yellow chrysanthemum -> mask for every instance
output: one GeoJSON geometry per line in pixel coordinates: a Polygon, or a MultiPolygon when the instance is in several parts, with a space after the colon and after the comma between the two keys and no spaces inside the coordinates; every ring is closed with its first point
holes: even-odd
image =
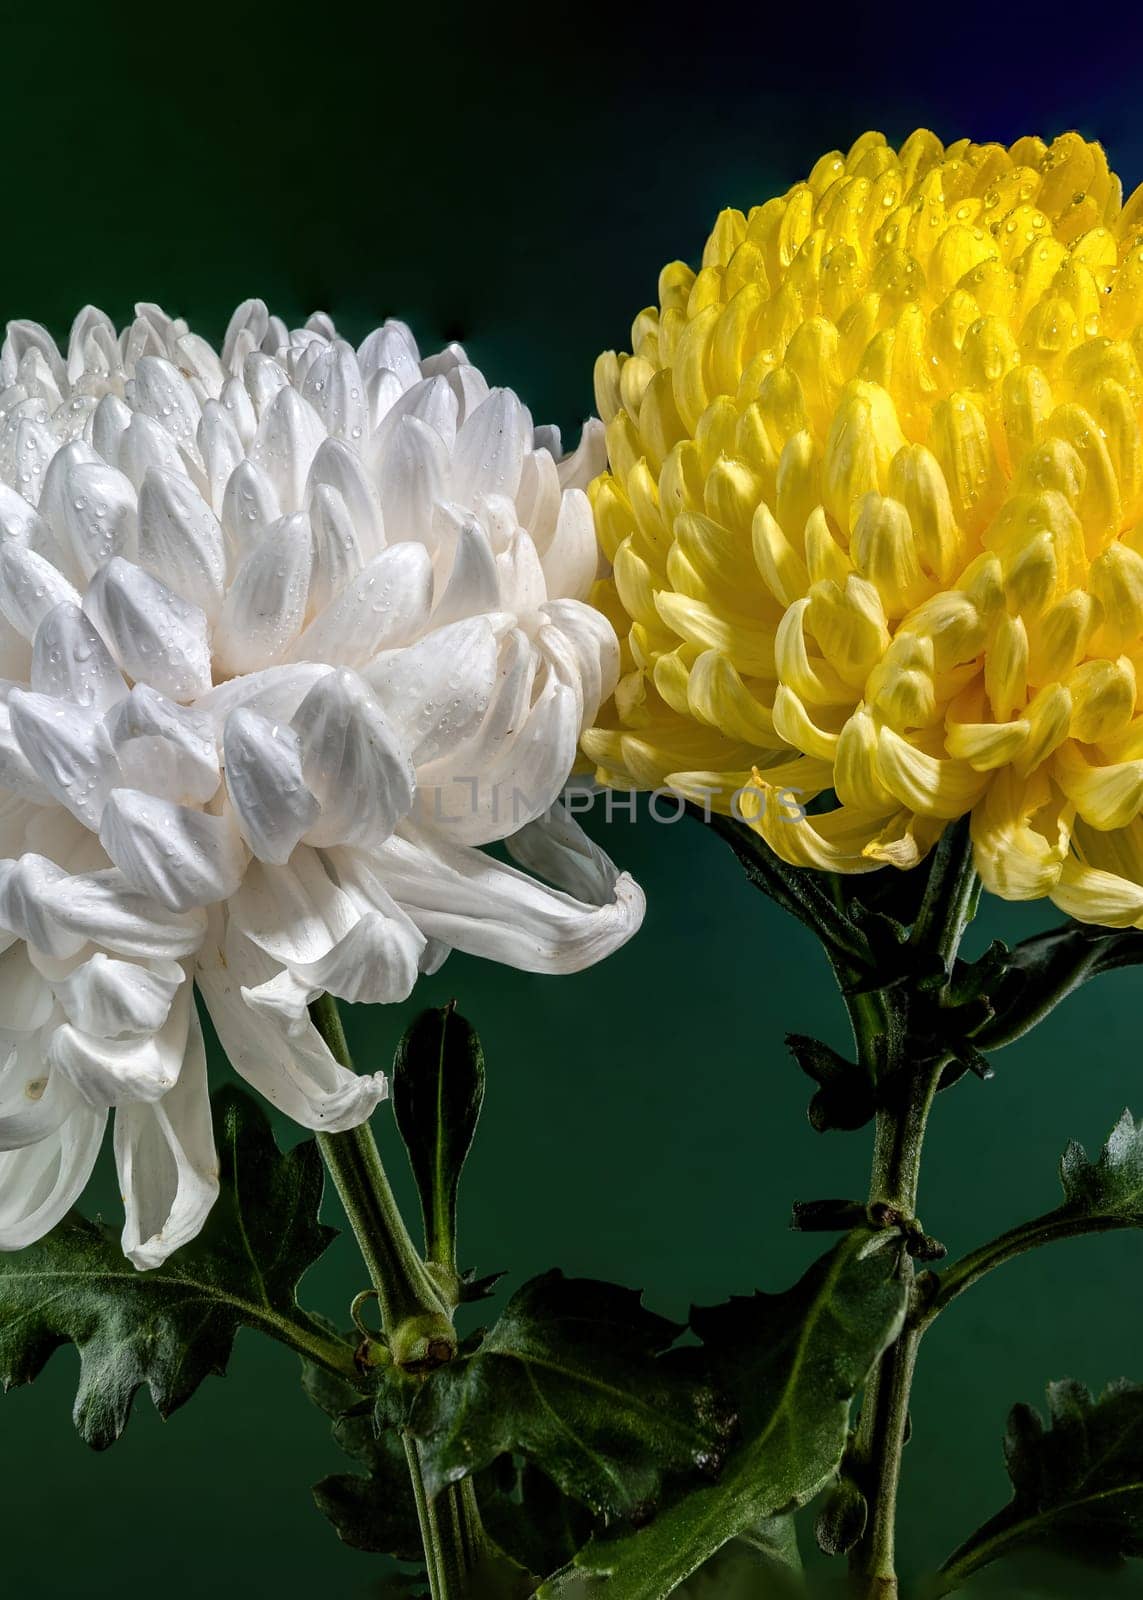
{"type": "Polygon", "coordinates": [[[988,888],[1012,900],[1049,896],[1074,916],[1117,926],[1143,925],[1143,435],[1143,188],[1126,204],[1101,148],[1072,133],[1053,142],[948,146],[919,130],[896,152],[876,132],[820,159],[806,182],[752,210],[721,213],[696,272],[677,261],[660,274],[660,303],[635,319],[631,355],[603,354],[596,368],[597,403],[607,426],[610,468],[591,488],[600,541],[613,569],[594,596],[625,638],[623,679],[584,748],[605,784],[671,788],[740,811],[788,862],[847,872],[917,862],[950,819],[971,811],[977,866],[988,888]],[[832,790],[836,806],[801,819],[787,789],[802,803],[832,790]]]}

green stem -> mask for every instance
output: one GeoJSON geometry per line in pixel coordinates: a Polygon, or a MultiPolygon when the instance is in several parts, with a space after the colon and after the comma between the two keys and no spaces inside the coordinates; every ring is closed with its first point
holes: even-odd
{"type": "MultiPolygon", "coordinates": [[[[860,1059],[866,1071],[878,1080],[882,1103],[876,1114],[869,1206],[892,1209],[909,1222],[916,1216],[922,1154],[927,1124],[944,1066],[944,1059],[912,1059],[909,1027],[912,996],[908,991],[883,991],[875,1005],[855,995],[849,1007],[860,1059]]],[[[849,1465],[870,1506],[866,1530],[849,1558],[854,1593],[862,1600],[898,1600],[895,1545],[897,1496],[908,1423],[910,1396],[921,1332],[912,1313],[915,1297],[913,1260],[902,1250],[902,1270],[910,1283],[910,1314],[897,1341],[885,1352],[867,1383],[849,1465]]],[[[936,847],[921,908],[909,938],[918,957],[932,956],[944,968],[946,989],[965,929],[974,912],[978,894],[966,821],[950,825],[936,847]]]]}
{"type": "MultiPolygon", "coordinates": [[[[366,1124],[344,1133],[318,1135],[319,1147],[343,1204],[379,1300],[383,1326],[395,1364],[407,1371],[426,1371],[451,1359],[456,1353],[456,1337],[451,1318],[408,1232],[386,1175],[371,1128],[366,1124]]],[[[311,1017],[337,1061],[346,1066],[352,1066],[336,1000],[325,994],[310,1007],[311,1017]]]]}
{"type": "Polygon", "coordinates": [[[435,1506],[427,1495],[418,1447],[411,1435],[404,1434],[403,1443],[416,1507],[430,1593],[430,1600],[441,1600],[446,1591],[442,1589],[440,1576],[441,1558],[438,1520],[435,1506]]]}
{"type": "MultiPolygon", "coordinates": [[[[450,1317],[412,1241],[387,1178],[372,1131],[367,1124],[346,1133],[317,1135],[319,1147],[339,1194],[378,1297],[383,1331],[394,1363],[411,1375],[423,1375],[456,1356],[457,1341],[450,1317]]],[[[434,1499],[428,1496],[418,1443],[406,1433],[403,1441],[422,1536],[431,1600],[460,1600],[470,1592],[469,1577],[479,1558],[483,1536],[471,1483],[451,1486],[434,1499]]],[[[315,1025],[340,1065],[352,1065],[336,1000],[327,994],[309,1007],[315,1025]]]]}
{"type": "MultiPolygon", "coordinates": [[[[896,1504],[908,1422],[908,1408],[919,1340],[919,1333],[908,1323],[896,1342],[885,1352],[866,1385],[858,1428],[851,1455],[851,1469],[870,1506],[866,1531],[851,1555],[850,1565],[855,1594],[866,1600],[896,1600],[898,1589],[895,1566],[896,1504]]],[[[908,1219],[915,1214],[924,1133],[940,1074],[939,1065],[913,1078],[903,1104],[877,1113],[870,1204],[888,1205],[908,1219]]],[[[902,1251],[902,1270],[913,1283],[913,1265],[902,1251]]]]}

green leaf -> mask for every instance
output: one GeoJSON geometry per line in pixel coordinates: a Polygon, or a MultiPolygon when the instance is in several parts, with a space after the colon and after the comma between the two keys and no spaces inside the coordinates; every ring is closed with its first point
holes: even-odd
{"type": "Polygon", "coordinates": [[[137,1390],[145,1384],[164,1418],[188,1400],[207,1375],[224,1373],[238,1327],[246,1324],[354,1378],[352,1347],[330,1336],[323,1324],[298,1308],[295,1287],[335,1234],[317,1220],[323,1185],[322,1163],[312,1140],[284,1153],[278,1151],[265,1114],[245,1093],[229,1087],[213,1098],[220,1157],[221,1192],[202,1233],[158,1269],[140,1273],[123,1258],[117,1236],[105,1225],[71,1213],[45,1238],[18,1253],[0,1255],[0,1381],[5,1389],[35,1379],[55,1349],[70,1342],[79,1351],[80,1371],[73,1416],[81,1436],[96,1449],[108,1446],[122,1434],[137,1390]]]}
{"type": "Polygon", "coordinates": [[[1111,1571],[1121,1566],[1128,1557],[1143,1556],[1143,1387],[1123,1380],[1110,1385],[1096,1402],[1084,1385],[1068,1380],[1048,1386],[1049,1426],[1046,1430],[1038,1411],[1018,1404],[1010,1415],[1005,1445],[1006,1462],[1014,1493],[1011,1503],[974,1533],[943,1566],[939,1594],[949,1594],[979,1569],[1018,1550],[1036,1549],[1111,1571]]]}
{"type": "Polygon", "coordinates": [[[659,1503],[667,1480],[718,1472],[734,1420],[693,1362],[665,1355],[683,1329],[643,1307],[639,1292],[591,1280],[569,1280],[555,1270],[522,1286],[474,1354],[440,1369],[423,1388],[412,1409],[409,1427],[419,1436],[430,1494],[512,1452],[525,1456],[598,1517],[645,1519],[659,1503]]]}
{"type": "MultiPolygon", "coordinates": [[[[1143,963],[1143,932],[1133,929],[1117,930],[1072,922],[1023,941],[1007,952],[995,947],[980,961],[979,986],[986,991],[992,1014],[972,1035],[981,1050],[992,1050],[1015,1041],[1050,1013],[1061,1001],[1085,983],[1106,972],[1143,963]]],[[[958,973],[958,986],[963,987],[972,980],[971,967],[958,973]]]]}
{"type": "Polygon", "coordinates": [[[393,1556],[400,1560],[422,1561],[423,1555],[418,1516],[402,1440],[396,1429],[378,1428],[376,1403],[344,1379],[308,1361],[303,1361],[302,1386],[310,1399],[331,1418],[333,1436],[340,1449],[366,1471],[329,1475],[314,1486],[314,1501],[345,1544],[362,1551],[393,1556]]]}
{"type": "Polygon", "coordinates": [[[562,1599],[599,1594],[609,1600],[662,1600],[726,1544],[763,1521],[807,1503],[836,1472],[846,1445],[852,1401],[878,1356],[898,1333],[905,1313],[906,1289],[900,1273],[900,1239],[891,1233],[856,1230],[811,1267],[796,1286],[782,1295],[760,1294],[693,1314],[693,1326],[703,1341],[714,1372],[739,1404],[745,1438],[730,1458],[717,1484],[696,1489],[663,1511],[649,1527],[617,1538],[592,1540],[571,1566],[542,1588],[539,1594],[562,1599]]]}
{"type": "Polygon", "coordinates": [[[875,1086],[863,1068],[822,1042],[806,1035],[788,1033],[785,1042],[800,1069],[819,1086],[810,1101],[809,1120],[818,1133],[831,1130],[854,1131],[869,1122],[876,1111],[875,1086]]]}
{"type": "Polygon", "coordinates": [[[494,1542],[520,1565],[539,1578],[565,1565],[592,1533],[592,1518],[578,1503],[569,1497],[545,1474],[530,1463],[505,1456],[476,1478],[477,1496],[485,1529],[494,1542]]]}
{"type": "Polygon", "coordinates": [[[460,1176],[473,1140],[485,1093],[484,1057],[476,1030],[450,1004],[422,1012],[408,1028],[398,1046],[392,1072],[392,1099],[395,1118],[410,1159],[418,1191],[424,1223],[427,1259],[455,1275],[457,1203],[460,1176]]]}
{"type": "Polygon", "coordinates": [[[1061,1160],[1060,1173],[1068,1210],[1088,1218],[1119,1219],[1128,1224],[1143,1227],[1143,1121],[1137,1123],[1129,1110],[1125,1110],[1095,1162],[1090,1162],[1083,1147],[1074,1141],[1069,1144],[1061,1160]]]}
{"type": "Polygon", "coordinates": [[[364,1552],[389,1555],[401,1560],[418,1561],[423,1559],[420,1531],[404,1448],[399,1435],[391,1431],[376,1437],[369,1416],[347,1416],[334,1424],[334,1436],[343,1449],[367,1469],[365,1473],[332,1474],[319,1481],[313,1488],[315,1504],[333,1526],[341,1542],[364,1552]]]}

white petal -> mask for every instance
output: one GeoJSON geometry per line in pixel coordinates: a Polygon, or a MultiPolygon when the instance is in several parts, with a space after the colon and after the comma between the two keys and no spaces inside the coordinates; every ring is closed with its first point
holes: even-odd
{"type": "Polygon", "coordinates": [[[338,1064],[310,1021],[294,1032],[266,1012],[250,1007],[242,997],[242,989],[255,987],[274,975],[274,963],[234,928],[226,939],[225,956],[215,948],[204,952],[196,977],[221,1043],[234,1069],[278,1108],[302,1126],[327,1132],[343,1131],[364,1123],[388,1090],[383,1074],[359,1076],[338,1064]]]}
{"type": "Polygon", "coordinates": [[[316,412],[292,387],[286,386],[281,389],[261,414],[257,433],[250,451],[251,460],[265,471],[273,483],[284,512],[298,511],[303,506],[306,481],[317,450],[326,437],[326,430],[316,412]]]}
{"type": "Polygon", "coordinates": [[[246,459],[236,467],[226,485],[223,496],[221,519],[228,546],[230,562],[235,568],[269,528],[280,519],[281,509],[276,492],[267,475],[246,459]]]}
{"type": "Polygon", "coordinates": [[[532,418],[512,390],[496,389],[471,413],[459,429],[453,455],[450,494],[453,499],[471,507],[477,495],[494,493],[513,498],[519,486],[524,456],[532,443],[532,418]]]}
{"type": "Polygon", "coordinates": [[[366,380],[366,390],[371,428],[375,431],[380,428],[394,405],[399,401],[403,392],[400,380],[391,370],[381,369],[370,374],[366,380]]]}
{"type": "Polygon", "coordinates": [[[303,1008],[326,991],[350,1003],[384,1004],[399,1002],[410,996],[420,972],[420,957],[427,943],[411,919],[394,904],[392,916],[374,912],[361,915],[344,938],[322,957],[310,963],[294,963],[284,974],[268,983],[242,989],[245,1000],[253,1007],[272,1006],[296,1028],[304,1014],[303,1008]]]}
{"type": "Polygon", "coordinates": [[[437,626],[484,612],[501,609],[500,575],[488,535],[477,518],[466,515],[459,522],[456,532],[455,551],[448,580],[433,612],[433,621],[437,626]]]}
{"type": "Polygon", "coordinates": [[[57,1131],[35,1144],[0,1155],[0,1250],[17,1250],[35,1242],[55,1226],[78,1199],[96,1163],[108,1113],[79,1105],[57,1131]]]}
{"type": "MultiPolygon", "coordinates": [[[[206,914],[200,910],[176,914],[130,884],[117,868],[70,875],[60,874],[37,888],[37,899],[45,917],[57,931],[57,945],[70,938],[69,947],[48,954],[72,955],[89,940],[118,954],[141,959],[178,959],[195,953],[206,929],[206,914]]],[[[2,867],[0,863],[0,908],[3,907],[2,867]]],[[[5,913],[0,909],[0,925],[5,913]]]]}
{"type": "Polygon", "coordinates": [[[227,898],[240,884],[246,858],[232,820],[175,804],[134,789],[113,789],[103,813],[100,839],[108,855],[133,885],[173,911],[186,911],[227,898]]]}
{"type": "Polygon", "coordinates": [[[528,528],[538,551],[545,553],[556,531],[561,507],[561,492],[558,473],[552,454],[547,449],[536,449],[526,455],[523,462],[520,487],[516,497],[517,511],[521,525],[528,528]]]}
{"type": "Polygon", "coordinates": [[[16,631],[31,642],[42,619],[59,604],[80,605],[80,595],[49,560],[29,549],[6,541],[0,544],[0,611],[16,631]]]}
{"type": "Polygon", "coordinates": [[[574,762],[580,730],[582,701],[569,677],[568,661],[548,656],[535,699],[507,737],[497,740],[478,734],[462,764],[460,752],[420,768],[418,775],[418,816],[422,822],[445,831],[450,840],[466,844],[483,844],[504,838],[546,811],[561,791],[574,762]]]}
{"type": "Polygon", "coordinates": [[[289,375],[278,360],[263,351],[255,351],[247,355],[243,364],[243,381],[255,411],[260,419],[264,415],[278,395],[289,385],[289,375]]]}
{"type": "MultiPolygon", "coordinates": [[[[67,1022],[55,1029],[46,1055],[50,1072],[64,1077],[87,1104],[98,1109],[124,1105],[136,1101],[155,1102],[168,1093],[175,1084],[181,1059],[181,1039],[177,1057],[174,1043],[165,1049],[160,1036],[106,1039],[83,1033],[67,1022]]],[[[186,1008],[181,1010],[181,1038],[185,1040],[186,1008]]]]}
{"type": "Polygon", "coordinates": [[[459,421],[462,423],[475,412],[488,396],[490,392],[487,381],[477,367],[466,362],[455,367],[446,374],[451,385],[458,398],[459,412],[459,421]]]}
{"type": "Polygon", "coordinates": [[[547,889],[516,869],[502,865],[481,852],[436,839],[430,844],[422,837],[417,842],[395,837],[380,848],[381,870],[391,892],[425,934],[467,953],[484,956],[526,971],[560,973],[578,971],[597,962],[625,943],[640,926],[646,904],[641,890],[627,874],[617,874],[612,866],[599,887],[600,903],[585,902],[560,891],[547,889]]]}
{"type": "Polygon", "coordinates": [[[135,411],[129,426],[120,441],[118,467],[138,489],[149,470],[156,469],[180,473],[187,472],[187,463],[171,435],[155,419],[135,411]]]}
{"type": "Polygon", "coordinates": [[[52,889],[72,881],[60,866],[40,855],[28,852],[15,859],[0,860],[0,926],[24,940],[36,950],[52,957],[65,959],[76,954],[86,941],[86,936],[68,928],[54,913],[51,898],[52,889]]]}
{"type": "Polygon", "coordinates": [[[0,791],[7,791],[10,798],[33,802],[40,806],[51,806],[53,797],[29,762],[12,728],[9,706],[10,688],[2,688],[0,692],[0,791]]]}
{"type": "Polygon", "coordinates": [[[358,358],[361,369],[367,378],[377,371],[388,370],[397,377],[404,390],[422,378],[418,351],[409,329],[404,325],[390,318],[381,329],[373,330],[358,349],[358,358]]]}
{"type": "Polygon", "coordinates": [[[458,404],[455,394],[445,376],[432,376],[415,383],[389,408],[371,443],[371,452],[374,460],[381,460],[402,417],[414,417],[429,426],[442,440],[448,452],[452,451],[457,431],[458,404]]]}
{"type": "Polygon", "coordinates": [[[214,514],[185,475],[151,469],[144,478],[138,499],[138,565],[158,577],[185,600],[200,608],[210,620],[217,616],[225,590],[226,563],[222,530],[214,514]]]}
{"type": "Polygon", "coordinates": [[[26,499],[4,483],[0,481],[0,536],[4,541],[39,549],[45,538],[52,539],[51,532],[41,515],[26,499]]]}
{"type": "Polygon", "coordinates": [[[211,718],[200,709],[178,705],[145,684],[139,684],[110,712],[104,724],[119,764],[122,784],[182,804],[204,804],[213,798],[221,778],[211,718]]]}
{"type": "Polygon", "coordinates": [[[286,866],[252,863],[229,909],[235,927],[276,962],[289,968],[320,960],[351,931],[361,913],[351,897],[333,881],[315,850],[303,846],[286,866]]]}
{"type": "Polygon", "coordinates": [[[12,730],[31,767],[54,798],[93,831],[97,831],[109,792],[120,779],[117,761],[102,723],[71,702],[42,694],[15,690],[8,696],[12,730]]]}
{"type": "Polygon", "coordinates": [[[25,946],[19,941],[0,956],[0,1017],[5,1035],[34,1033],[48,1021],[54,1005],[52,990],[32,964],[25,946]]]}
{"type": "Polygon", "coordinates": [[[365,845],[385,839],[412,804],[415,778],[408,754],[363,679],[344,668],[319,679],[296,712],[292,725],[300,736],[303,774],[307,786],[321,804],[321,816],[306,836],[315,845],[346,842],[365,845]]]}
{"type": "Polygon", "coordinates": [[[221,401],[209,400],[204,407],[198,433],[198,448],[203,459],[210,506],[220,512],[228,482],[245,457],[244,446],[233,417],[221,401]]]}
{"type": "Polygon", "coordinates": [[[310,504],[310,518],[314,539],[314,562],[309,593],[309,607],[317,614],[336,598],[362,569],[364,558],[349,510],[341,494],[327,484],[319,484],[314,488],[310,504]]]}
{"type": "Polygon", "coordinates": [[[555,535],[541,558],[549,596],[586,600],[597,575],[598,549],[591,506],[585,493],[577,488],[563,493],[555,535]]]}
{"type": "Polygon", "coordinates": [[[84,599],[83,608],[101,634],[115,660],[128,678],[146,683],[174,701],[194,700],[212,685],[207,622],[200,608],[189,604],[139,567],[116,557],[95,575],[84,599]]]}
{"type": "Polygon", "coordinates": [[[392,543],[409,540],[427,541],[431,529],[433,504],[444,497],[449,470],[449,460],[446,446],[434,429],[414,416],[402,416],[387,442],[377,469],[377,481],[387,538],[392,543]]]}
{"type": "Polygon", "coordinates": [[[187,379],[171,361],[145,355],[136,363],[133,384],[133,401],[136,410],[154,419],[192,457],[197,454],[197,431],[201,415],[201,408],[187,379]]]}
{"type": "Polygon", "coordinates": [[[381,652],[362,674],[417,765],[447,754],[475,733],[490,704],[497,674],[498,636],[488,616],[477,616],[436,629],[417,642],[402,649],[381,652]]]}
{"type": "Polygon", "coordinates": [[[257,349],[267,330],[268,324],[268,310],[263,300],[252,298],[244,301],[236,308],[229,321],[222,348],[222,363],[229,371],[239,370],[241,362],[245,357],[246,350],[238,351],[239,343],[246,343],[248,349],[257,349]]]}
{"type": "MultiPolygon", "coordinates": [[[[50,527],[59,547],[68,550],[68,561],[72,561],[68,531],[68,494],[67,481],[73,469],[81,465],[102,464],[93,448],[83,440],[72,440],[55,452],[45,470],[38,505],[40,516],[50,527]]],[[[78,570],[73,563],[67,576],[78,576],[78,570]]]]}
{"type": "Polygon", "coordinates": [[[207,1065],[201,1029],[192,1005],[184,1058],[176,1086],[156,1104],[135,1103],[123,1106],[116,1112],[114,1145],[120,1187],[126,1207],[122,1246],[125,1254],[139,1270],[161,1265],[174,1251],[198,1235],[219,1192],[218,1161],[214,1143],[207,1080],[207,1065]]]}
{"type": "Polygon", "coordinates": [[[317,821],[321,807],[303,781],[300,741],[294,730],[241,707],[228,716],[224,737],[224,760],[227,786],[242,832],[257,858],[279,864],[286,862],[307,830],[317,821]]]}
{"type": "Polygon", "coordinates": [[[607,463],[605,430],[599,419],[591,418],[584,425],[580,442],[575,452],[557,462],[561,487],[565,489],[574,488],[585,490],[596,477],[605,470],[607,463]]]}
{"type": "Polygon", "coordinates": [[[118,395],[108,393],[101,398],[94,413],[92,425],[92,444],[97,454],[111,466],[119,467],[122,439],[133,417],[130,409],[118,395]]]}
{"type": "Polygon", "coordinates": [[[89,580],[98,568],[115,556],[134,559],[137,541],[137,503],[135,489],[130,479],[116,469],[100,461],[73,466],[67,474],[64,486],[65,541],[84,580],[89,580]]]}
{"type": "Polygon", "coordinates": [[[239,707],[246,707],[273,722],[289,722],[314,683],[333,669],[325,662],[297,662],[238,676],[216,686],[197,702],[196,709],[210,718],[217,735],[221,737],[227,717],[239,707]]]}
{"type": "Polygon", "coordinates": [[[243,559],[226,597],[215,637],[215,659],[220,672],[239,675],[266,667],[280,661],[301,630],[306,611],[313,556],[313,541],[308,515],[297,512],[272,525],[243,559]]]}
{"type": "Polygon", "coordinates": [[[560,633],[574,654],[578,665],[584,700],[583,724],[588,727],[594,722],[600,706],[614,691],[620,673],[620,648],[614,629],[606,617],[593,607],[574,600],[555,599],[540,608],[560,633]]]}
{"type": "Polygon", "coordinates": [[[380,651],[417,637],[423,630],[430,612],[432,589],[432,562],[427,550],[419,543],[392,544],[364,568],[332,603],[311,622],[289,652],[295,661],[321,661],[344,666],[364,666],[380,651]]]}
{"type": "Polygon", "coordinates": [[[368,559],[380,552],[385,542],[381,505],[376,490],[366,474],[359,456],[340,439],[327,439],[318,449],[311,468],[308,492],[311,498],[321,484],[337,491],[347,507],[364,558],[368,559]]]}
{"type": "Polygon", "coordinates": [[[217,355],[211,345],[199,335],[188,333],[176,339],[173,348],[174,358],[179,371],[186,375],[196,398],[204,396],[211,401],[216,401],[226,380],[226,373],[217,355]]]}
{"type": "Polygon", "coordinates": [[[361,440],[367,421],[364,380],[352,347],[342,341],[337,341],[318,353],[309,367],[301,387],[301,394],[321,419],[328,434],[347,440],[361,440]]]}
{"type": "Polygon", "coordinates": [[[257,414],[245,385],[238,376],[226,380],[218,400],[234,423],[244,450],[248,450],[253,441],[257,428],[257,414]]]}
{"type": "Polygon", "coordinates": [[[101,716],[127,695],[127,686],[94,626],[77,604],[63,603],[46,614],[35,633],[30,678],[32,689],[40,693],[68,699],[94,716],[101,716]]]}
{"type": "Polygon", "coordinates": [[[45,1062],[43,1035],[21,1041],[15,1047],[0,1045],[0,1056],[6,1057],[0,1064],[0,1153],[35,1143],[55,1133],[81,1102],[68,1078],[51,1070],[45,1062]]]}
{"type": "Polygon", "coordinates": [[[536,611],[547,600],[548,591],[544,571],[530,535],[524,529],[516,529],[511,537],[507,547],[496,558],[500,604],[503,608],[525,617],[536,611]]]}
{"type": "Polygon", "coordinates": [[[45,472],[58,447],[58,440],[45,424],[30,417],[12,412],[0,439],[0,473],[32,504],[38,504],[45,472]]]}
{"type": "Polygon", "coordinates": [[[176,962],[163,962],[148,966],[113,958],[98,952],[53,987],[69,1022],[84,1033],[110,1039],[155,1033],[164,1025],[173,999],[185,975],[176,962]]]}

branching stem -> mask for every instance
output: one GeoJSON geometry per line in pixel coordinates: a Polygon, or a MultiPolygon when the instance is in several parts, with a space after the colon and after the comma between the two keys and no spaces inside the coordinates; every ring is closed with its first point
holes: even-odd
{"type": "MultiPolygon", "coordinates": [[[[408,1232],[387,1177],[370,1127],[366,1124],[349,1132],[317,1135],[319,1147],[341,1199],[379,1301],[383,1333],[395,1364],[408,1372],[423,1375],[456,1356],[457,1342],[451,1319],[408,1232]]],[[[479,1561],[483,1536],[471,1484],[452,1485],[435,1498],[428,1495],[417,1442],[406,1434],[404,1445],[419,1521],[432,1600],[460,1600],[469,1593],[469,1576],[479,1561]]],[[[311,1018],[337,1061],[348,1068],[351,1062],[336,1000],[326,994],[310,1006],[311,1018]]]]}

